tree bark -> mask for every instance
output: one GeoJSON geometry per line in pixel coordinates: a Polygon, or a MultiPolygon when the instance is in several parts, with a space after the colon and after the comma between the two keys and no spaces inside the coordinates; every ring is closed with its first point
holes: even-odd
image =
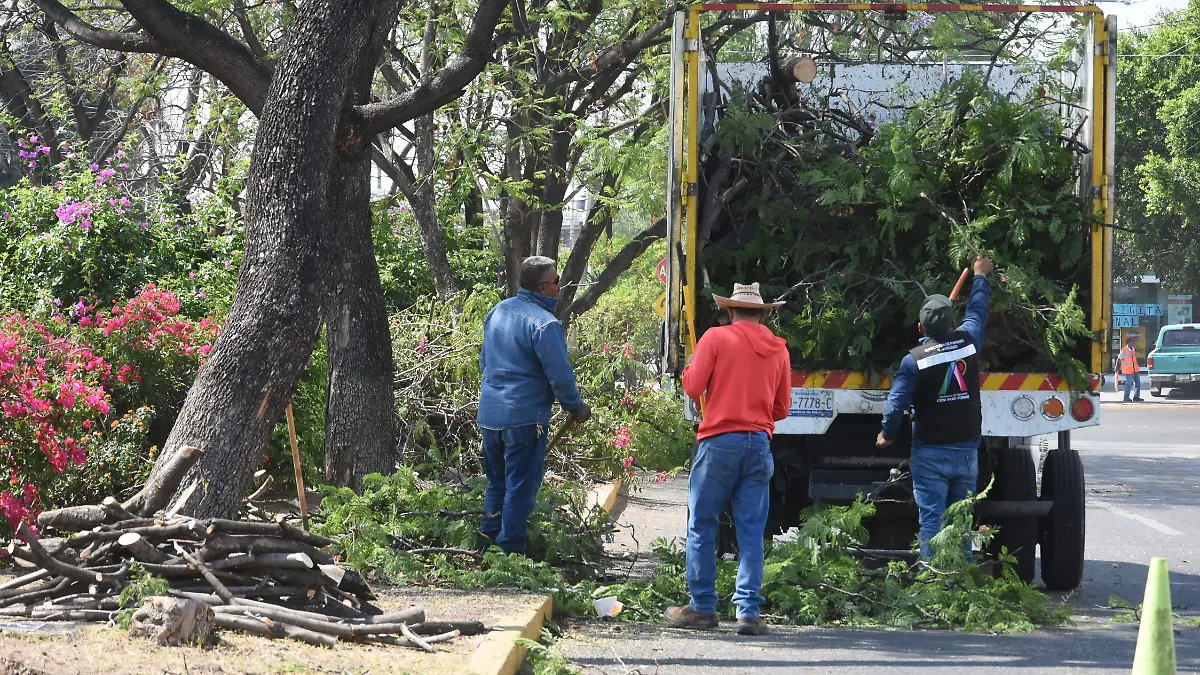
{"type": "Polygon", "coordinates": [[[538,230],[537,254],[557,260],[560,252],[563,216],[564,200],[569,187],[569,175],[568,160],[572,143],[572,133],[566,130],[564,122],[558,122],[552,134],[552,140],[548,149],[550,166],[546,176],[546,182],[542,202],[548,208],[541,213],[540,226],[538,230]]]}
{"type": "Polygon", "coordinates": [[[222,81],[259,119],[245,202],[245,252],[236,295],[225,330],[195,382],[151,477],[159,475],[172,453],[185,444],[212,450],[179,488],[184,513],[213,516],[231,515],[248,489],[263,443],[291,397],[316,338],[324,311],[352,322],[348,332],[368,345],[342,349],[341,342],[330,346],[335,405],[372,411],[366,414],[339,414],[332,441],[337,448],[351,447],[345,434],[369,432],[375,441],[355,446],[350,477],[387,466],[384,439],[392,412],[390,343],[366,210],[368,179],[363,171],[373,135],[421,116],[458,97],[492,57],[494,32],[509,0],[481,0],[461,51],[415,87],[388,101],[370,103],[371,77],[401,0],[313,0],[298,14],[279,62],[270,64],[224,31],[164,0],[120,0],[145,34],[108,30],[88,24],[57,0],[32,0],[53,20],[79,41],[115,51],[149,53],[182,58],[222,81]],[[336,293],[341,276],[364,286],[347,295],[336,293]],[[348,204],[358,194],[362,207],[337,213],[330,205],[348,204]],[[341,388],[347,378],[333,375],[368,376],[365,384],[341,388]],[[388,380],[386,414],[379,383],[388,380]],[[343,243],[352,245],[346,253],[332,256],[343,243]],[[348,218],[339,230],[337,216],[348,218]]]}
{"type": "Polygon", "coordinates": [[[209,359],[201,369],[152,474],[157,475],[181,446],[192,445],[208,450],[181,487],[197,486],[181,510],[200,517],[231,517],[249,489],[263,443],[290,400],[317,337],[321,307],[327,292],[327,265],[323,265],[333,233],[326,230],[333,219],[328,204],[340,122],[348,97],[353,67],[388,7],[394,11],[395,2],[356,2],[352,0],[311,1],[297,18],[269,89],[256,136],[247,186],[245,252],[230,318],[209,359]]]}
{"type": "MultiPolygon", "coordinates": [[[[561,272],[562,282],[560,289],[557,315],[566,331],[572,318],[571,307],[586,273],[591,253],[601,233],[608,229],[612,221],[612,209],[600,201],[596,201],[593,205],[565,264],[561,272]]],[[[603,176],[601,194],[606,196],[614,193],[619,177],[618,172],[610,171],[603,176]]]]}
{"type": "Polygon", "coordinates": [[[392,473],[399,459],[394,412],[392,355],[386,305],[373,246],[369,194],[369,154],[360,152],[336,162],[330,196],[330,208],[341,213],[335,259],[334,286],[326,318],[326,340],[329,366],[325,421],[325,480],[330,484],[360,489],[362,477],[370,473],[392,473]]]}
{"type": "Polygon", "coordinates": [[[446,300],[458,292],[458,285],[449,262],[446,250],[444,234],[436,212],[436,164],[433,114],[418,117],[414,122],[417,139],[415,144],[418,176],[410,202],[418,227],[422,249],[439,297],[446,300]]]}
{"type": "MultiPolygon", "coordinates": [[[[369,473],[393,473],[399,460],[393,396],[393,363],[386,305],[373,245],[370,200],[371,139],[352,134],[343,144],[333,167],[329,198],[331,213],[341,213],[332,277],[333,285],[326,316],[326,333],[329,364],[325,425],[325,479],[332,484],[360,489],[362,478],[369,473]]],[[[384,0],[379,23],[356,58],[348,103],[363,104],[369,101],[374,70],[395,20],[399,0],[384,0]]]]}
{"type": "MultiPolygon", "coordinates": [[[[519,289],[519,270],[521,262],[529,255],[530,247],[531,213],[527,202],[519,195],[510,193],[507,197],[503,225],[503,229],[506,263],[506,282],[509,296],[515,296],[519,289]]],[[[505,165],[507,177],[511,181],[519,181],[533,173],[522,166],[521,142],[519,138],[521,134],[521,124],[516,121],[509,121],[508,126],[509,141],[510,145],[505,154],[505,165]]]]}

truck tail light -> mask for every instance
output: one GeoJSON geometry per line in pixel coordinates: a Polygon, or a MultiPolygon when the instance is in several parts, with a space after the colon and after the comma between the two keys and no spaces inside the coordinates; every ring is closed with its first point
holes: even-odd
{"type": "Polygon", "coordinates": [[[1022,395],[1015,399],[1011,407],[1012,414],[1020,421],[1026,421],[1030,419],[1034,416],[1036,409],[1033,399],[1026,395],[1022,395]]]}
{"type": "Polygon", "coordinates": [[[1044,401],[1041,408],[1043,416],[1049,420],[1054,420],[1059,418],[1065,413],[1063,400],[1055,396],[1051,396],[1044,401]]]}
{"type": "Polygon", "coordinates": [[[1152,355],[1147,357],[1147,368],[1151,370],[1154,366],[1154,356],[1152,355]]]}
{"type": "Polygon", "coordinates": [[[1091,419],[1095,413],[1095,407],[1091,398],[1086,396],[1081,396],[1074,401],[1071,406],[1071,416],[1078,421],[1083,422],[1091,419]]]}

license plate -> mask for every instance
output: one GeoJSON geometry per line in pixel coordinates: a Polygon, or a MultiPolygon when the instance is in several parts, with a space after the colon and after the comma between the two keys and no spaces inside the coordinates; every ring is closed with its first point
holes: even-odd
{"type": "Polygon", "coordinates": [[[790,417],[823,417],[830,418],[834,416],[833,390],[823,389],[794,389],[791,394],[790,417]]]}
{"type": "Polygon", "coordinates": [[[1192,381],[1192,375],[1188,374],[1177,374],[1174,378],[1176,382],[1188,382],[1192,381]]]}

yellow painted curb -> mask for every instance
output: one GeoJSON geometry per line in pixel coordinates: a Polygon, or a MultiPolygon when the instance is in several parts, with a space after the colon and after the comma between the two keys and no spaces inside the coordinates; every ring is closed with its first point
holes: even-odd
{"type": "Polygon", "coordinates": [[[626,486],[626,480],[623,478],[619,478],[611,484],[609,493],[601,505],[604,510],[610,514],[612,513],[621,494],[626,486]]]}
{"type": "Polygon", "coordinates": [[[527,649],[516,644],[515,640],[519,638],[534,640],[539,639],[544,622],[552,615],[553,601],[551,596],[540,596],[542,599],[536,608],[529,609],[519,614],[509,617],[495,625],[472,655],[467,665],[467,673],[474,675],[513,675],[521,667],[527,649]]]}

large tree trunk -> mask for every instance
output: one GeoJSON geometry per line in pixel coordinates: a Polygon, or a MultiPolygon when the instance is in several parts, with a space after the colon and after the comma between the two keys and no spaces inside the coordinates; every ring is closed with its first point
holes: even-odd
{"type": "Polygon", "coordinates": [[[325,425],[325,480],[330,484],[360,489],[362,477],[370,473],[392,473],[399,459],[394,412],[392,356],[386,306],[373,246],[369,196],[369,154],[360,152],[335,164],[333,185],[330,192],[330,211],[341,213],[334,281],[326,323],[329,372],[325,425]]]}
{"type": "Polygon", "coordinates": [[[312,0],[296,18],[286,48],[275,69],[255,139],[245,203],[245,253],[228,322],[209,360],[201,369],[151,476],[156,478],[182,446],[194,445],[206,452],[182,485],[182,512],[201,517],[232,517],[249,487],[267,437],[290,400],[314,344],[327,291],[327,265],[322,264],[336,233],[330,232],[329,191],[341,120],[356,59],[370,40],[382,14],[390,27],[395,2],[362,2],[355,0],[312,0]]]}
{"type": "Polygon", "coordinates": [[[537,254],[557,260],[560,252],[564,200],[569,187],[569,171],[568,164],[573,135],[566,130],[564,123],[559,122],[554,130],[549,150],[549,169],[546,173],[545,185],[542,202],[550,208],[543,211],[538,232],[537,254]]]}
{"type": "MultiPolygon", "coordinates": [[[[326,323],[329,370],[325,424],[325,480],[331,484],[359,489],[363,476],[372,473],[392,474],[399,460],[394,411],[392,352],[386,305],[373,245],[370,205],[370,140],[353,135],[340,147],[341,153],[333,167],[329,203],[331,213],[341,215],[326,323]]],[[[394,22],[398,1],[385,0],[381,19],[365,48],[360,51],[353,69],[350,98],[355,105],[369,102],[374,69],[394,22]]]]}

